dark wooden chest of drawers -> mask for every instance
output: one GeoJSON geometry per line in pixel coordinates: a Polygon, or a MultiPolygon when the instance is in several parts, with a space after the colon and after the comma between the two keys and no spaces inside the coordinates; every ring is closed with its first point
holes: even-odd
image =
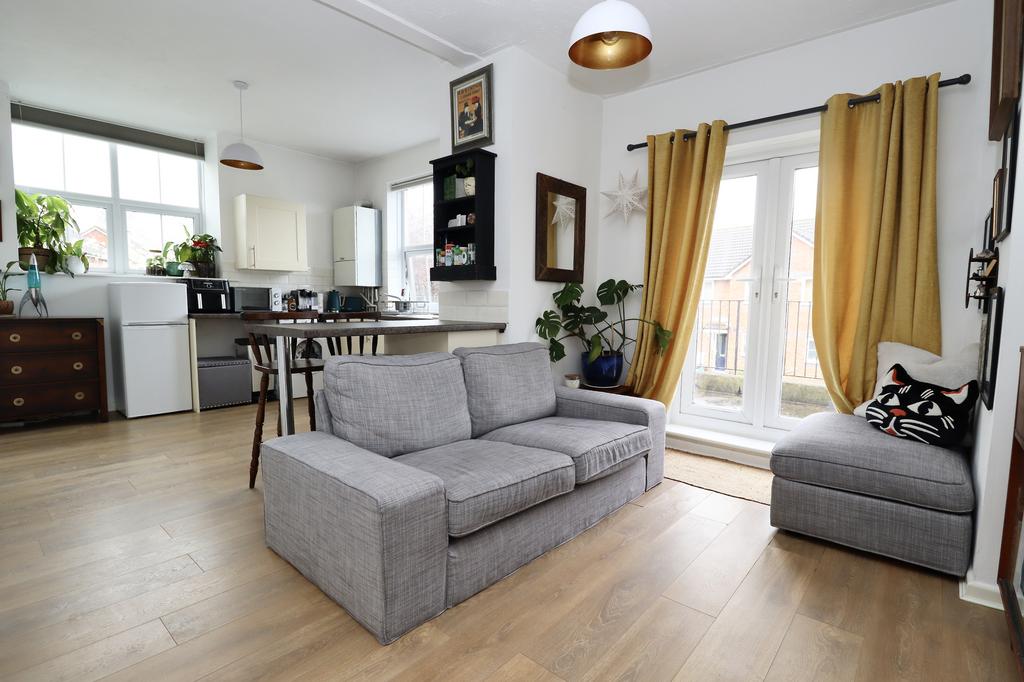
{"type": "Polygon", "coordinates": [[[18,421],[88,411],[94,412],[98,420],[106,421],[108,415],[106,396],[106,379],[103,320],[94,318],[0,318],[0,422],[18,421]]]}

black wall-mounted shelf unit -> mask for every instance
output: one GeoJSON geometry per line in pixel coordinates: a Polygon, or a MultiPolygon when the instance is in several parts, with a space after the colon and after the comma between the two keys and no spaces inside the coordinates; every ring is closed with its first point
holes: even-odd
{"type": "Polygon", "coordinates": [[[482,149],[474,149],[464,152],[433,160],[434,240],[435,257],[438,249],[444,249],[449,242],[462,248],[474,243],[476,260],[473,264],[442,266],[435,265],[430,271],[430,281],[496,280],[496,269],[494,263],[494,228],[495,154],[482,149]],[[473,176],[475,180],[475,194],[471,196],[445,198],[445,179],[456,175],[456,166],[465,165],[470,159],[474,163],[473,176]],[[475,222],[470,225],[448,228],[448,222],[458,214],[475,214],[475,222]]]}

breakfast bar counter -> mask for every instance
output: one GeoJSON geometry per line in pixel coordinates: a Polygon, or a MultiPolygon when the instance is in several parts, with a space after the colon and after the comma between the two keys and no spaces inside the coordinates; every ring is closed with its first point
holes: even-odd
{"type": "Polygon", "coordinates": [[[288,339],[307,339],[380,336],[385,338],[385,353],[395,355],[437,351],[448,352],[459,346],[473,347],[497,344],[497,334],[505,331],[506,322],[480,322],[431,319],[404,319],[399,320],[324,322],[313,322],[301,324],[254,322],[244,324],[248,333],[270,337],[275,341],[277,358],[282,359],[278,364],[278,396],[282,435],[294,434],[293,401],[290,378],[290,354],[288,347],[288,339]]]}

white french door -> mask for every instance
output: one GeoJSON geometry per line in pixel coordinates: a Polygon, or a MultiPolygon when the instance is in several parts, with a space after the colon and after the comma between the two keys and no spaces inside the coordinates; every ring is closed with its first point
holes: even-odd
{"type": "Polygon", "coordinates": [[[800,154],[726,166],[721,183],[712,234],[709,257],[687,360],[681,378],[675,421],[755,437],[769,437],[773,430],[790,428],[804,415],[832,409],[821,379],[811,329],[814,220],[817,184],[817,154],[800,154]]]}

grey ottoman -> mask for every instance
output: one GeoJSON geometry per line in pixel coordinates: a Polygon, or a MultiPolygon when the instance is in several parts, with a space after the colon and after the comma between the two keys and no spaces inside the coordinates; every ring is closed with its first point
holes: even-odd
{"type": "Polygon", "coordinates": [[[941,448],[886,435],[857,416],[838,414],[819,414],[808,417],[776,443],[770,463],[774,476],[770,519],[773,526],[906,561],[962,577],[969,567],[973,534],[972,516],[975,499],[970,467],[965,450],[941,448]]]}

